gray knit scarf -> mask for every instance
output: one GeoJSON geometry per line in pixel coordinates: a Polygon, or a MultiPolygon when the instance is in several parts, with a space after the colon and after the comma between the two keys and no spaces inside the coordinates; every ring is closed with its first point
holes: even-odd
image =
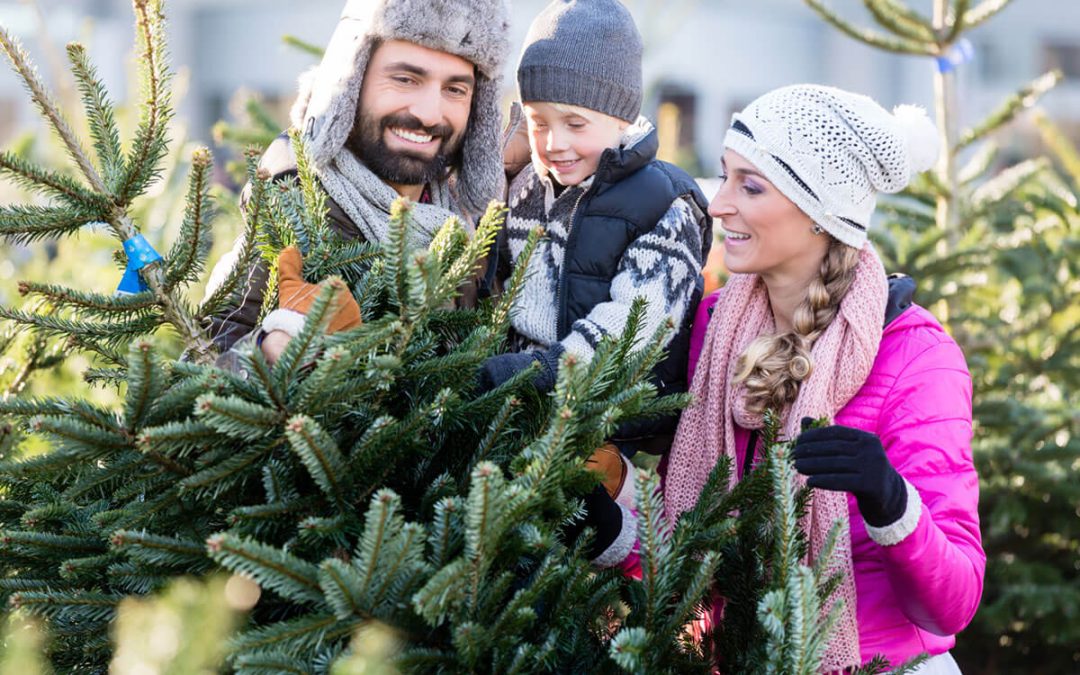
{"type": "MultiPolygon", "coordinates": [[[[317,173],[325,190],[354,222],[366,240],[377,244],[385,241],[389,228],[389,216],[392,203],[399,197],[398,193],[377,176],[348,149],[342,148],[332,160],[322,167],[315,166],[317,173]]],[[[411,226],[408,231],[408,243],[411,248],[427,248],[437,232],[449,218],[457,217],[470,235],[473,229],[469,217],[459,214],[447,179],[429,183],[430,204],[413,203],[411,214],[411,226]]]]}

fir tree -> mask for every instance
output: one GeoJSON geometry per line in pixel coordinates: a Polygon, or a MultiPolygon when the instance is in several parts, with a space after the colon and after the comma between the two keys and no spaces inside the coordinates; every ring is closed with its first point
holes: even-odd
{"type": "MultiPolygon", "coordinates": [[[[209,152],[196,151],[181,234],[163,258],[128,268],[149,287],[120,298],[52,285],[26,283],[26,293],[48,300],[47,311],[0,309],[11,320],[94,353],[103,366],[89,375],[93,381],[119,386],[123,400],[118,409],[77,398],[6,398],[0,407],[20,431],[50,441],[49,453],[20,457],[21,444],[11,439],[0,465],[0,600],[48,622],[51,663],[61,670],[104,671],[113,654],[107,631],[124,599],[162,590],[177,576],[204,575],[223,568],[256,580],[264,594],[229,647],[229,666],[241,673],[326,672],[348,652],[358,628],[381,624],[401,640],[395,666],[409,672],[707,672],[719,654],[732,672],[813,672],[830,626],[819,610],[836,582],[800,562],[806,548],[797,524],[802,498],[793,496],[792,469],[781,444],[756,475],[727,491],[729,464],[719,463],[696,507],[670,532],[662,520],[656,478],[643,473],[638,484],[643,581],[593,567],[582,554],[587,540],[562,542],[565,526],[581,516],[581,496],[597,484],[582,462],[624,420],[677,411],[687,397],[658,398],[646,376],[662,354],[666,327],[637,345],[643,306],[635,307],[624,336],[602,342],[589,364],[565,356],[553,395],[537,396],[528,371],[479,396],[474,385],[478,364],[504,347],[513,297],[524,281],[524,261],[501,299],[467,311],[449,309],[460,285],[472,277],[499,228],[505,211],[493,204],[470,238],[457,220],[448,220],[426,252],[408,249],[409,205],[396,204],[385,243],[341,242],[325,224],[325,198],[299,146],[297,180],[273,185],[248,156],[252,195],[246,210],[245,249],[233,275],[196,307],[182,293],[203,271],[210,235],[209,152]],[[286,244],[301,248],[309,281],[338,277],[350,287],[362,308],[363,326],[329,336],[321,331],[333,294],[328,285],[309,313],[305,327],[271,367],[257,350],[240,356],[244,375],[214,368],[202,322],[236,292],[242,271],[260,257],[272,265],[286,244]],[[731,600],[730,617],[720,635],[693,642],[684,629],[709,600],[713,584],[731,600]],[[149,335],[171,326],[187,349],[185,359],[174,359],[149,335]]],[[[127,209],[155,180],[165,149],[169,108],[160,3],[134,0],[146,88],[141,124],[125,153],[111,104],[80,46],[68,50],[91,125],[94,158],[77,142],[15,41],[0,31],[0,43],[65,145],[81,179],[0,154],[3,173],[52,198],[49,206],[0,209],[0,234],[19,241],[73,233],[89,221],[106,222],[122,243],[139,235],[127,209]]]]}
{"type": "Polygon", "coordinates": [[[816,0],[806,2],[841,31],[872,46],[900,53],[944,59],[935,78],[935,103],[942,148],[937,170],[879,209],[886,217],[876,243],[889,270],[910,274],[920,286],[915,299],[935,312],[963,348],[974,378],[975,460],[981,478],[980,517],[988,559],[982,607],[953,650],[965,672],[1007,672],[1054,673],[1075,671],[1080,657],[1080,578],[1076,552],[1080,546],[1080,487],[1071,478],[1080,459],[1080,305],[1075,301],[1080,288],[1077,243],[1080,239],[1080,162],[1076,150],[1043,115],[1035,118],[1050,156],[1028,159],[999,171],[998,135],[1060,81],[1061,73],[1051,71],[1036,78],[966,129],[961,120],[979,111],[965,111],[957,92],[957,61],[962,61],[965,35],[1010,5],[1010,0],[935,0],[930,17],[897,0],[874,0],[866,3],[881,30],[858,28],[816,0]]]}

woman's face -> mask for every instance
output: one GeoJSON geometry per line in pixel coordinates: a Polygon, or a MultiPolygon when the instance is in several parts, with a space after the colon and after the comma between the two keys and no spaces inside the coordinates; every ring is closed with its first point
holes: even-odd
{"type": "Polygon", "coordinates": [[[773,280],[783,283],[806,283],[818,273],[829,246],[829,235],[813,233],[813,221],[740,155],[729,149],[725,151],[722,162],[723,172],[721,186],[709,206],[709,212],[721,227],[724,235],[724,263],[729,272],[759,274],[768,282],[773,280]]]}

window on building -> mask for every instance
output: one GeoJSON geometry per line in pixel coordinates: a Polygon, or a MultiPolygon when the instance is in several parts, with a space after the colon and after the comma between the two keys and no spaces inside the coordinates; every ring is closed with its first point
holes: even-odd
{"type": "Polygon", "coordinates": [[[1042,51],[1044,69],[1060,69],[1067,79],[1080,78],[1080,45],[1072,41],[1063,41],[1048,41],[1043,44],[1042,51]]]}
{"type": "Polygon", "coordinates": [[[996,82],[1005,79],[1005,65],[1000,48],[997,43],[988,40],[977,44],[975,52],[975,64],[981,78],[984,82],[996,82]]]}
{"type": "Polygon", "coordinates": [[[16,134],[17,115],[15,101],[7,98],[0,98],[0,144],[5,146],[16,134]]]}
{"type": "Polygon", "coordinates": [[[679,85],[665,84],[658,87],[656,122],[660,143],[659,158],[677,164],[693,175],[699,175],[701,169],[699,156],[696,148],[697,96],[693,90],[679,85]]]}

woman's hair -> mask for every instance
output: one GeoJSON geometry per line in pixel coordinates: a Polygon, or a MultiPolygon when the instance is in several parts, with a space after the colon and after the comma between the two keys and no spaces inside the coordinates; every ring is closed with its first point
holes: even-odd
{"type": "Polygon", "coordinates": [[[802,382],[808,378],[814,366],[810,352],[816,340],[832,322],[844,297],[853,283],[859,258],[859,250],[830,236],[830,245],[817,276],[810,282],[805,299],[796,307],[793,317],[793,331],[784,334],[764,335],[756,338],[737,359],[734,383],[743,383],[746,393],[745,406],[748,412],[761,413],[770,408],[780,414],[795,400],[802,382]]]}

